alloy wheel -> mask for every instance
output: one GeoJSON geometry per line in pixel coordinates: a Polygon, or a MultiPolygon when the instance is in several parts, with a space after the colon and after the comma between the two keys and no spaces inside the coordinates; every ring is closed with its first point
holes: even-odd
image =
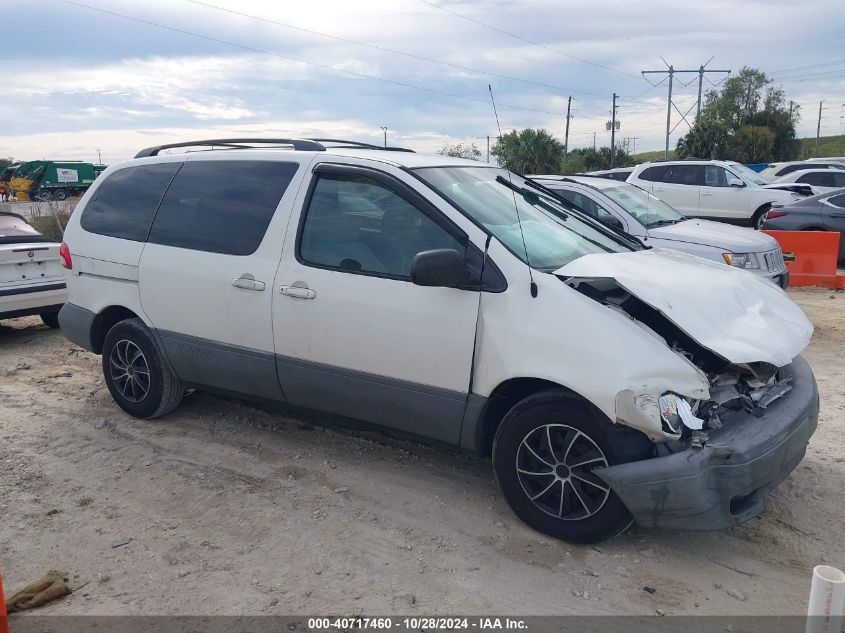
{"type": "Polygon", "coordinates": [[[610,488],[605,482],[592,473],[592,469],[609,466],[605,454],[591,438],[580,430],[564,424],[547,424],[535,428],[525,436],[519,446],[516,458],[516,467],[519,481],[526,496],[542,511],[561,520],[582,520],[594,515],[603,508],[610,494],[610,488]]]}
{"type": "Polygon", "coordinates": [[[131,341],[124,339],[119,341],[113,346],[109,359],[111,377],[113,382],[124,398],[131,402],[136,403],[140,402],[146,398],[150,390],[150,372],[147,360],[140,348],[131,341]]]}

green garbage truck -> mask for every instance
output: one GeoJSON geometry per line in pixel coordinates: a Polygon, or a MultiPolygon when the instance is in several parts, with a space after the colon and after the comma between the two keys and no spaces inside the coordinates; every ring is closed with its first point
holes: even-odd
{"type": "Polygon", "coordinates": [[[81,161],[64,161],[36,160],[34,161],[25,161],[19,164],[9,180],[9,188],[20,198],[25,198],[33,200],[63,200],[70,196],[80,196],[88,189],[95,179],[105,167],[81,161]]]}

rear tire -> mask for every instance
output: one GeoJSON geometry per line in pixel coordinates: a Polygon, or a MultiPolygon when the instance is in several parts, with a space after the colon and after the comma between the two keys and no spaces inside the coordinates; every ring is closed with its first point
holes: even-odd
{"type": "Polygon", "coordinates": [[[48,190],[43,190],[39,192],[38,193],[38,198],[42,201],[50,201],[52,198],[52,193],[48,190]]]}
{"type": "Polygon", "coordinates": [[[114,400],[125,411],[136,418],[149,419],[163,416],[177,407],[181,402],[184,389],[181,381],[172,370],[159,350],[150,332],[140,319],[134,318],[116,323],[106,335],[102,355],[102,364],[106,384],[114,400]]]}
{"type": "Polygon", "coordinates": [[[56,200],[61,201],[65,200],[68,196],[67,192],[63,189],[59,189],[55,191],[54,195],[56,200]]]}
{"type": "Polygon", "coordinates": [[[594,543],[617,536],[632,524],[631,515],[606,483],[591,472],[595,468],[610,466],[619,462],[602,429],[605,420],[583,403],[559,390],[548,390],[525,398],[509,411],[497,430],[493,447],[493,464],[496,477],[508,503],[518,517],[531,527],[545,534],[578,544],[594,543]]]}
{"type": "Polygon", "coordinates": [[[52,312],[48,313],[43,313],[39,315],[43,323],[48,327],[52,329],[59,328],[58,312],[52,312]]]}

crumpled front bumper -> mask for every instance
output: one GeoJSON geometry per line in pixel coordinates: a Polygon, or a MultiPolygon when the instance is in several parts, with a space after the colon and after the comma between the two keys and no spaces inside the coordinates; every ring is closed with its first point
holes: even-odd
{"type": "Polygon", "coordinates": [[[709,439],[703,448],[690,448],[679,453],[598,469],[593,473],[608,483],[631,513],[637,523],[649,527],[701,530],[718,529],[736,525],[756,516],[765,509],[766,496],[794,469],[804,456],[807,443],[818,425],[819,400],[815,379],[807,362],[800,356],[781,371],[781,377],[791,377],[792,390],[770,405],[760,418],[742,411],[722,415],[723,428],[708,432],[709,439]]]}

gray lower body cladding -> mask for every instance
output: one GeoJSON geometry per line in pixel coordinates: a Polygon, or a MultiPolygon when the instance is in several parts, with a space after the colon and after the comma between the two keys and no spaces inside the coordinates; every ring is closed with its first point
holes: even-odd
{"type": "Polygon", "coordinates": [[[85,349],[93,352],[93,346],[91,338],[92,329],[96,316],[96,314],[86,309],[71,303],[65,303],[59,313],[59,323],[63,334],[67,339],[85,349]]]}
{"type": "Polygon", "coordinates": [[[703,448],[691,448],[675,454],[618,465],[595,471],[617,494],[639,524],[648,527],[701,530],[718,529],[733,526],[753,518],[764,510],[767,495],[787,477],[803,458],[807,444],[817,425],[819,406],[817,386],[810,367],[802,357],[797,357],[792,364],[781,370],[782,377],[791,377],[792,391],[769,406],[761,418],[743,412],[722,416],[723,428],[708,432],[709,440],[703,448]]]}

